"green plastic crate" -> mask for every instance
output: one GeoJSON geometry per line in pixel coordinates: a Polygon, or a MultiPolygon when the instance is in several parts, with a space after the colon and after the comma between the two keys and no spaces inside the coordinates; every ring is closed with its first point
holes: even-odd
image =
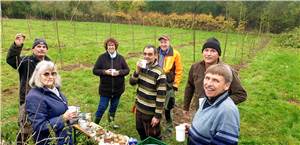
{"type": "Polygon", "coordinates": [[[151,137],[149,137],[142,141],[137,144],[138,145],[149,145],[147,144],[152,145],[167,145],[167,144],[162,142],[162,141],[157,139],[150,136],[151,137]]]}

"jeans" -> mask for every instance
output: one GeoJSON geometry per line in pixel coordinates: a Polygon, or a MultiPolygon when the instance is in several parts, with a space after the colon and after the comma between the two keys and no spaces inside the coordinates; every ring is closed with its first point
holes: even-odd
{"type": "Polygon", "coordinates": [[[121,96],[100,96],[100,100],[96,114],[97,119],[98,118],[102,118],[103,115],[108,106],[109,102],[110,102],[109,114],[114,116],[115,113],[117,109],[119,103],[120,97],[121,96]]]}

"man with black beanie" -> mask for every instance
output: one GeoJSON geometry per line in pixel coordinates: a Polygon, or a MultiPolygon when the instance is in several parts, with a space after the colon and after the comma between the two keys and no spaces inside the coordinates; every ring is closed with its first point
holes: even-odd
{"type": "Polygon", "coordinates": [[[28,56],[20,56],[22,49],[24,45],[23,43],[25,40],[25,35],[21,33],[17,34],[16,33],[15,39],[13,43],[9,49],[7,54],[6,61],[12,68],[17,70],[19,74],[20,81],[19,98],[19,112],[18,123],[20,130],[18,134],[17,135],[17,143],[15,143],[19,145],[29,144],[27,142],[31,134],[31,127],[28,122],[27,120],[27,116],[25,110],[25,97],[29,91],[30,90],[29,81],[36,66],[39,62],[43,60],[47,60],[50,61],[50,58],[46,56],[46,55],[48,51],[48,46],[45,40],[43,39],[38,38],[34,40],[34,42],[32,46],[32,50],[33,54],[28,56]]]}
{"type": "MultiPolygon", "coordinates": [[[[205,94],[203,86],[204,75],[207,68],[212,65],[217,64],[222,64],[224,63],[220,60],[221,52],[221,48],[219,40],[213,37],[208,39],[207,39],[202,48],[202,50],[203,60],[195,63],[192,65],[189,71],[188,81],[187,82],[184,95],[184,104],[183,108],[185,111],[183,113],[187,115],[190,108],[192,101],[192,108],[198,109],[199,107],[199,98],[201,98],[206,95],[205,94]]],[[[238,104],[246,100],[247,94],[240,82],[237,72],[232,68],[231,68],[233,76],[233,79],[231,84],[229,90],[228,89],[231,99],[235,102],[233,103],[238,104]]]]}

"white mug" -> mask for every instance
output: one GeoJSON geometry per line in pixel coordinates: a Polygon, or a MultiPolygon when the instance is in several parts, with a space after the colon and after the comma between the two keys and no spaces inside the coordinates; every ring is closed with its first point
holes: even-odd
{"type": "Polygon", "coordinates": [[[115,75],[114,74],[116,71],[116,69],[111,69],[111,75],[115,75]]]}
{"type": "Polygon", "coordinates": [[[80,109],[80,107],[76,106],[68,106],[68,111],[73,112],[79,113],[80,109]]]}
{"type": "Polygon", "coordinates": [[[78,122],[80,126],[82,129],[86,129],[87,127],[88,122],[86,120],[80,119],[79,118],[78,122]]]}
{"type": "Polygon", "coordinates": [[[176,140],[179,142],[184,142],[185,140],[185,128],[184,124],[181,124],[175,127],[176,131],[176,140]]]}
{"type": "Polygon", "coordinates": [[[139,65],[140,67],[145,69],[147,65],[147,60],[143,60],[145,59],[139,61],[139,65]]]}

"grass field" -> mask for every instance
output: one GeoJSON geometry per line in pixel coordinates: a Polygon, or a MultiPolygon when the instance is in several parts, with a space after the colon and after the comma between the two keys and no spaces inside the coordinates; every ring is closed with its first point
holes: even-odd
{"type": "MultiPolygon", "coordinates": [[[[98,56],[104,52],[103,41],[110,36],[114,37],[120,41],[119,51],[125,58],[131,70],[130,74],[132,74],[135,63],[141,56],[141,52],[144,46],[148,44],[158,45],[157,39],[159,35],[164,34],[170,35],[172,40],[171,44],[181,52],[184,65],[184,75],[176,97],[177,105],[181,106],[183,99],[183,94],[188,72],[193,60],[194,53],[192,44],[193,38],[193,31],[189,30],[135,25],[110,24],[104,23],[87,22],[51,21],[29,20],[3,19],[2,25],[1,72],[1,115],[0,119],[1,131],[1,138],[7,142],[13,144],[18,128],[17,124],[18,104],[18,90],[19,80],[17,72],[8,65],[5,60],[8,48],[13,41],[15,34],[21,32],[26,34],[25,48],[22,54],[31,54],[31,50],[32,43],[35,37],[42,37],[46,38],[49,48],[49,55],[52,59],[59,67],[59,71],[62,77],[62,91],[67,97],[70,105],[75,105],[80,106],[82,112],[95,112],[99,101],[98,90],[99,78],[92,74],[92,68],[98,56]],[[58,47],[58,39],[59,37],[60,47],[58,47]]],[[[244,35],[233,33],[229,33],[226,51],[225,62],[241,68],[240,73],[241,80],[248,93],[248,100],[238,106],[240,111],[241,119],[241,127],[240,144],[300,144],[300,71],[300,63],[299,50],[294,49],[278,48],[272,38],[277,36],[261,37],[257,38],[257,35],[244,35]],[[241,59],[243,65],[240,67],[241,59]]],[[[134,116],[131,112],[131,108],[134,103],[135,92],[135,88],[129,85],[127,75],[126,80],[126,90],[121,99],[117,114],[116,122],[120,124],[122,128],[115,131],[132,137],[139,138],[135,129],[134,116]]],[[[224,47],[226,34],[219,32],[196,31],[196,50],[195,57],[196,61],[201,59],[201,53],[202,43],[209,37],[215,36],[219,39],[224,47]]],[[[182,145],[175,141],[175,135],[165,140],[166,144],[174,145],[182,145]]],[[[86,138],[80,137],[80,144],[88,144],[86,138]]],[[[104,118],[102,125],[106,125],[106,118],[104,118]]]]}

